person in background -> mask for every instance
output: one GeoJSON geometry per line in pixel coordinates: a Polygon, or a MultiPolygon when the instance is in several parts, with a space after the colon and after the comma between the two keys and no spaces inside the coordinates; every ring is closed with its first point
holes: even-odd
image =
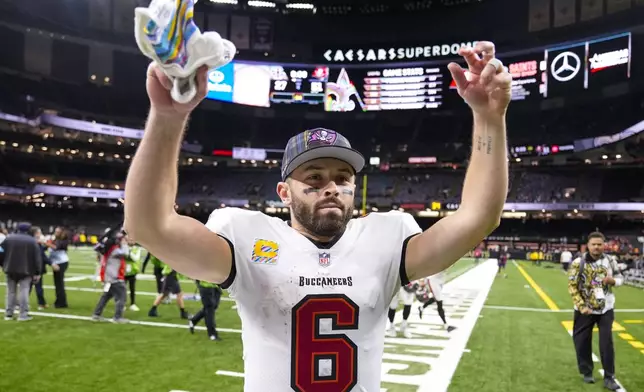
{"type": "Polygon", "coordinates": [[[403,319],[401,323],[400,329],[406,339],[412,339],[412,334],[408,325],[408,319],[411,313],[411,308],[414,301],[414,296],[418,286],[418,282],[415,281],[401,287],[392,299],[389,305],[388,313],[389,327],[388,327],[385,335],[388,337],[397,337],[397,331],[394,322],[396,313],[399,303],[403,303],[403,311],[402,315],[403,319]]]}
{"type": "Polygon", "coordinates": [[[474,251],[473,254],[475,260],[474,261],[476,265],[478,265],[481,257],[482,257],[482,253],[481,249],[477,247],[474,251]]]}
{"type": "Polygon", "coordinates": [[[569,269],[571,261],[573,260],[573,256],[571,252],[567,249],[563,249],[560,256],[560,259],[562,267],[565,273],[567,273],[569,269]]]}
{"type": "Polygon", "coordinates": [[[202,309],[189,319],[189,329],[192,334],[194,334],[194,327],[199,323],[201,319],[205,319],[208,336],[211,341],[216,341],[220,339],[216,329],[215,312],[219,304],[221,296],[221,290],[217,284],[210,283],[202,281],[197,281],[197,285],[199,289],[202,305],[202,309]]]}
{"type": "Polygon", "coordinates": [[[623,284],[624,279],[613,257],[604,254],[605,236],[599,232],[593,232],[588,237],[587,252],[572,262],[569,272],[568,290],[572,298],[574,306],[573,339],[577,357],[578,369],[585,383],[594,383],[593,371],[592,344],[593,329],[596,324],[599,329],[599,344],[601,361],[604,371],[604,387],[610,390],[618,390],[620,387],[615,380],[615,358],[612,330],[614,319],[615,296],[612,288],[623,284]]]}
{"type": "Polygon", "coordinates": [[[498,268],[497,275],[500,275],[502,270],[504,271],[504,278],[507,278],[507,274],[505,271],[508,258],[509,254],[507,248],[508,247],[503,247],[499,245],[499,250],[497,262],[498,264],[498,268]]]}
{"type": "Polygon", "coordinates": [[[56,227],[52,240],[47,243],[47,247],[50,248],[49,258],[54,272],[54,280],[56,299],[54,304],[55,308],[67,308],[68,305],[65,288],[65,271],[67,270],[69,261],[68,251],[69,241],[67,232],[61,227],[56,227]]]}
{"type": "Polygon", "coordinates": [[[137,276],[141,269],[141,258],[142,248],[128,237],[127,242],[129,249],[129,251],[125,258],[126,264],[125,278],[127,283],[128,283],[130,296],[130,305],[129,309],[133,311],[138,311],[140,310],[136,304],[136,286],[137,276]]]}
{"type": "MultiPolygon", "coordinates": [[[[37,242],[41,250],[42,266],[42,274],[40,275],[40,279],[32,282],[32,288],[35,287],[36,294],[38,303],[38,310],[42,310],[48,307],[44,294],[43,283],[43,278],[46,273],[46,267],[47,265],[51,266],[51,262],[46,254],[46,250],[47,248],[44,237],[40,228],[36,226],[32,226],[30,232],[37,242]]],[[[59,266],[54,266],[55,270],[57,270],[59,266]]],[[[31,287],[30,292],[31,294],[31,287]]]]}
{"type": "Polygon", "coordinates": [[[154,302],[152,308],[149,310],[148,317],[158,317],[157,307],[166,298],[168,298],[172,293],[176,295],[177,304],[180,310],[180,316],[183,320],[191,318],[185,310],[184,306],[183,293],[181,289],[177,272],[165,264],[162,271],[164,276],[163,281],[162,293],[158,295],[154,302]]]}
{"type": "Polygon", "coordinates": [[[18,302],[20,313],[17,321],[28,321],[32,319],[29,315],[29,294],[32,282],[38,280],[42,272],[42,251],[35,238],[30,235],[31,224],[27,223],[20,223],[16,234],[11,234],[6,237],[2,244],[5,253],[3,265],[3,270],[6,275],[7,287],[5,305],[5,320],[12,320],[17,301],[18,302]]]}
{"type": "Polygon", "coordinates": [[[145,273],[146,265],[147,267],[148,262],[151,262],[154,268],[153,272],[154,272],[156,283],[157,292],[159,295],[162,294],[163,284],[163,268],[164,266],[163,262],[149,252],[148,252],[142,266],[142,273],[145,273]]]}
{"type": "Polygon", "coordinates": [[[125,259],[129,252],[129,249],[126,235],[121,231],[105,243],[105,252],[102,256],[100,276],[103,283],[103,293],[98,302],[92,316],[93,321],[103,321],[102,313],[110,299],[114,298],[115,302],[115,312],[112,321],[116,323],[126,323],[129,321],[123,318],[123,313],[125,309],[126,299],[126,290],[125,279],[126,261],[125,259]]]}
{"type": "Polygon", "coordinates": [[[424,310],[432,304],[436,303],[439,316],[448,332],[452,332],[456,327],[448,325],[443,305],[442,295],[443,287],[445,283],[445,275],[443,271],[439,273],[431,276],[420,281],[419,288],[416,294],[418,301],[424,304],[418,307],[419,313],[419,318],[422,319],[424,310]]]}

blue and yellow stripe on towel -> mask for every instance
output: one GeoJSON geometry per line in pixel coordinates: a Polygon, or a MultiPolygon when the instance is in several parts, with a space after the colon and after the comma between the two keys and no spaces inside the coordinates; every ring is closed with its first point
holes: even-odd
{"type": "Polygon", "coordinates": [[[171,22],[166,26],[158,26],[155,21],[150,20],[145,28],[145,32],[159,60],[164,64],[170,64],[175,63],[183,66],[187,63],[186,43],[197,30],[197,26],[193,22],[194,7],[193,0],[176,0],[176,8],[171,22]]]}

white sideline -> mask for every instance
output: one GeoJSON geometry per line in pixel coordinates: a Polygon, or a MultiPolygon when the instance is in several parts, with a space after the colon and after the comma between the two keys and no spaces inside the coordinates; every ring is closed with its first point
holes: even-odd
{"type": "Polygon", "coordinates": [[[488,260],[469,270],[446,284],[452,286],[479,290],[476,298],[471,305],[464,318],[460,321],[458,329],[454,332],[454,336],[449,339],[431,370],[424,378],[418,392],[446,392],[462,356],[466,349],[466,345],[476,323],[494,281],[497,271],[497,265],[495,260],[488,260]]]}

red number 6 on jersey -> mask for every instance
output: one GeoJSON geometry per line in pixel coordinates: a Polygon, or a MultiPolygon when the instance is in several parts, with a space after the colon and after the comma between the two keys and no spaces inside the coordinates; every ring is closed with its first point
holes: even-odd
{"type": "Polygon", "coordinates": [[[343,392],[350,391],[357,383],[358,350],[356,344],[344,334],[320,334],[320,319],[331,319],[332,331],[358,329],[359,307],[344,294],[319,294],[305,296],[292,310],[291,375],[291,386],[293,390],[300,392],[343,392]]]}

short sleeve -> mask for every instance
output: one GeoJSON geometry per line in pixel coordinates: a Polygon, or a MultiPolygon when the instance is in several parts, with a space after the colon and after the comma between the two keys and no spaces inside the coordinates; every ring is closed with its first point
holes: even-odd
{"type": "Polygon", "coordinates": [[[386,273],[383,284],[386,300],[390,300],[400,287],[409,284],[409,282],[405,268],[405,258],[407,246],[410,239],[422,232],[422,230],[418,224],[410,214],[397,211],[392,211],[375,215],[371,224],[377,225],[379,243],[391,250],[390,256],[387,259],[386,273]]]}
{"type": "Polygon", "coordinates": [[[409,213],[401,213],[402,217],[400,240],[402,244],[399,268],[400,281],[402,286],[404,286],[410,283],[407,274],[405,264],[405,259],[407,247],[409,240],[422,232],[422,230],[414,218],[409,213]]]}
{"type": "Polygon", "coordinates": [[[206,226],[209,230],[215,233],[226,241],[230,248],[232,257],[231,270],[226,280],[219,285],[223,289],[229,289],[235,281],[237,273],[235,250],[235,242],[234,218],[239,219],[238,209],[232,208],[223,208],[212,211],[206,224],[206,226]]]}
{"type": "Polygon", "coordinates": [[[233,219],[236,214],[236,209],[232,208],[223,208],[214,210],[210,215],[206,225],[208,229],[222,237],[228,240],[234,244],[234,240],[233,219]]]}

